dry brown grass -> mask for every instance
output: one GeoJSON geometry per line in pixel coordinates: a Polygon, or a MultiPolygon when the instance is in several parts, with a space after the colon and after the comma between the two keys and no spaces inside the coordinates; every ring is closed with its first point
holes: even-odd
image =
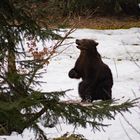
{"type": "Polygon", "coordinates": [[[126,29],[134,27],[140,27],[140,19],[137,19],[133,17],[120,17],[122,18],[114,17],[97,17],[89,18],[79,17],[76,17],[72,18],[60,18],[58,19],[56,24],[50,25],[54,27],[55,25],[55,28],[58,23],[61,28],[69,27],[73,27],[71,26],[76,25],[76,28],[83,28],[100,29],[126,29]]]}

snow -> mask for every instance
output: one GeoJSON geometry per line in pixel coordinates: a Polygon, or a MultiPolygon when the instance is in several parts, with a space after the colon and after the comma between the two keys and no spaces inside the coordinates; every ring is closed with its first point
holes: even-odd
{"type": "MultiPolygon", "coordinates": [[[[133,99],[136,97],[140,97],[140,28],[132,28],[130,29],[108,30],[81,29],[77,29],[74,33],[70,34],[72,38],[69,39],[65,42],[73,42],[77,39],[81,39],[85,38],[90,39],[94,39],[99,42],[99,46],[97,46],[99,52],[103,58],[103,61],[108,64],[112,71],[114,80],[114,85],[112,90],[113,98],[125,100],[129,99],[133,99]]],[[[70,47],[63,52],[63,53],[52,59],[47,69],[46,68],[47,73],[44,74],[42,80],[48,82],[45,84],[43,83],[39,88],[45,91],[55,91],[59,90],[74,89],[66,93],[66,99],[76,100],[80,99],[78,95],[77,87],[78,87],[79,80],[71,79],[68,76],[69,70],[73,67],[76,60],[79,55],[79,51],[76,47],[74,42],[70,47]]],[[[73,132],[82,134],[89,140],[103,140],[101,139],[108,140],[129,140],[130,138],[134,140],[139,140],[140,136],[126,121],[121,115],[117,115],[115,120],[109,121],[111,120],[104,120],[104,123],[111,124],[111,125],[103,130],[106,130],[101,132],[97,131],[93,132],[91,128],[87,127],[86,129],[80,128],[74,129],[73,125],[62,124],[64,123],[58,125],[54,128],[46,129],[41,127],[46,133],[48,137],[55,137],[60,136],[67,132],[73,132]]],[[[140,108],[133,108],[130,113],[124,113],[125,117],[129,122],[131,124],[140,132],[140,108]]],[[[19,135],[13,132],[11,136],[1,136],[0,140],[29,140],[34,139],[34,134],[32,130],[25,129],[22,135],[19,135]]]]}

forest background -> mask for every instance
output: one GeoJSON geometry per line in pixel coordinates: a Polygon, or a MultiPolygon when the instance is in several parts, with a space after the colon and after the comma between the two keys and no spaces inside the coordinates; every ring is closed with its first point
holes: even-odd
{"type": "Polygon", "coordinates": [[[76,127],[77,126],[87,127],[85,126],[90,125],[95,129],[99,129],[99,127],[104,127],[104,124],[100,123],[104,118],[113,119],[117,113],[123,112],[136,105],[135,100],[130,100],[118,105],[110,105],[110,102],[103,102],[95,104],[89,107],[82,106],[79,104],[65,104],[64,102],[60,102],[60,97],[65,95],[65,92],[70,90],[55,92],[53,91],[49,93],[34,89],[36,85],[40,85],[42,81],[37,81],[41,74],[40,71],[45,65],[49,65],[51,57],[56,54],[56,50],[63,45],[63,43],[74,30],[72,29],[84,27],[103,29],[113,28],[111,29],[121,28],[140,27],[140,23],[139,19],[140,13],[140,0],[63,0],[31,0],[27,1],[21,0],[22,1],[14,0],[4,0],[0,2],[0,67],[0,135],[10,135],[14,130],[20,134],[21,134],[25,128],[30,128],[34,129],[39,139],[47,139],[47,137],[37,123],[44,120],[44,127],[52,128],[59,122],[59,118],[64,119],[68,124],[72,124],[76,127]],[[37,42],[42,40],[43,44],[46,40],[59,41],[49,49],[44,47],[41,52],[37,47],[37,42]],[[67,27],[73,28],[63,36],[58,33],[58,29],[67,27]],[[27,55],[27,48],[25,48],[24,41],[28,41],[28,52],[30,56],[27,55]],[[97,118],[99,121],[95,122],[97,118]]]}

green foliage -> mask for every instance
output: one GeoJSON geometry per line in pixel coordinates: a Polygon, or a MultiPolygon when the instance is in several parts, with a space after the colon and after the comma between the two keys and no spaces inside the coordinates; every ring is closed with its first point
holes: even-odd
{"type": "MultiPolygon", "coordinates": [[[[23,133],[22,132],[25,128],[32,127],[38,120],[41,116],[43,114],[48,111],[48,106],[46,105],[51,105],[59,100],[59,96],[63,96],[65,92],[65,91],[63,92],[55,92],[55,95],[52,91],[52,93],[43,93],[37,92],[33,93],[27,97],[23,98],[20,98],[19,100],[12,102],[8,102],[0,101],[0,122],[1,126],[0,130],[0,134],[5,134],[5,135],[9,134],[13,131],[15,131],[19,133],[23,133]],[[41,111],[38,111],[39,110],[41,111]]],[[[49,116],[46,117],[49,119],[52,119],[47,117],[51,116],[49,116]]]]}
{"type": "Polygon", "coordinates": [[[66,91],[63,92],[59,92],[45,93],[36,92],[25,98],[21,98],[20,100],[13,102],[5,102],[1,101],[0,104],[0,123],[2,127],[0,129],[0,134],[9,134],[13,131],[20,133],[26,128],[34,128],[36,131],[37,125],[36,123],[40,121],[43,122],[42,126],[47,127],[53,127],[62,119],[65,123],[69,124],[73,124],[76,127],[80,126],[86,128],[88,124],[89,125],[95,130],[99,130],[103,127],[108,125],[109,124],[104,124],[102,123],[104,119],[104,118],[111,119],[115,119],[115,115],[122,112],[129,111],[129,108],[134,107],[136,104],[136,100],[132,100],[124,102],[125,103],[119,104],[114,101],[112,102],[108,101],[104,102],[102,101],[100,102],[87,105],[83,105],[78,103],[73,104],[72,102],[71,104],[64,102],[60,101],[59,97],[64,95],[66,91]]]}
{"type": "Polygon", "coordinates": [[[47,24],[42,25],[39,18],[45,16],[44,12],[39,6],[41,1],[39,1],[35,2],[31,0],[29,1],[7,0],[3,0],[5,1],[0,1],[0,23],[1,21],[0,28],[0,48],[1,60],[0,65],[3,65],[0,69],[0,76],[1,80],[0,82],[1,86],[0,88],[1,92],[0,95],[2,96],[3,100],[12,100],[22,95],[23,96],[27,96],[32,90],[31,86],[31,82],[35,84],[38,82],[34,81],[35,78],[36,73],[37,75],[38,70],[42,68],[43,62],[39,64],[37,60],[23,61],[16,61],[17,57],[26,57],[26,54],[25,49],[23,45],[23,41],[28,38],[32,38],[36,40],[44,41],[45,39],[58,38],[59,35],[55,34],[52,29],[48,29],[47,24]],[[29,70],[29,73],[19,74],[17,67],[17,65],[21,68],[25,68],[29,70]],[[22,50],[18,49],[20,44],[22,46],[22,50]]]}

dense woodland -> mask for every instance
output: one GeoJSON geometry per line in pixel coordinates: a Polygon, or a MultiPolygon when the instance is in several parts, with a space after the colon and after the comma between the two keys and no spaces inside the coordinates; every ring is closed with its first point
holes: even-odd
{"type": "Polygon", "coordinates": [[[93,15],[121,15],[119,14],[138,16],[140,15],[140,0],[85,0],[87,1],[83,0],[44,0],[46,6],[50,12],[49,13],[53,12],[52,13],[52,14],[66,16],[78,15],[82,16],[93,15]]]}

